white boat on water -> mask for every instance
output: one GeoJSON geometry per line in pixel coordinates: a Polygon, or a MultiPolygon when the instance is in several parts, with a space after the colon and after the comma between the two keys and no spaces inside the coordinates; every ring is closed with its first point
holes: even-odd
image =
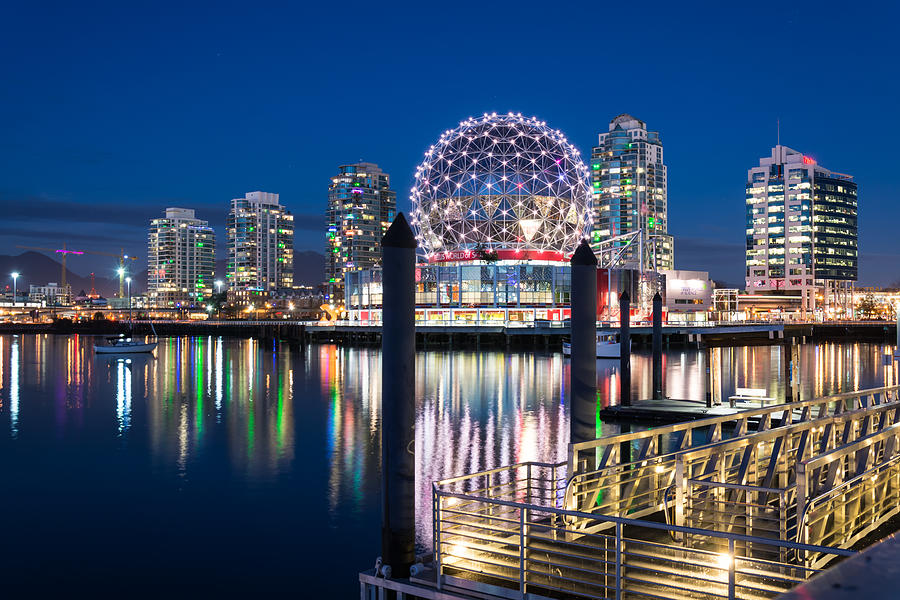
{"type": "Polygon", "coordinates": [[[135,340],[130,337],[126,337],[123,335],[119,337],[108,337],[106,345],[94,345],[95,353],[100,354],[148,353],[153,351],[157,346],[157,342],[144,342],[135,340]]]}
{"type": "MultiPolygon", "coordinates": [[[[616,339],[616,334],[602,334],[597,336],[596,349],[596,358],[619,358],[621,354],[621,345],[616,339]]],[[[571,342],[563,342],[563,354],[567,357],[571,355],[571,342]]]]}

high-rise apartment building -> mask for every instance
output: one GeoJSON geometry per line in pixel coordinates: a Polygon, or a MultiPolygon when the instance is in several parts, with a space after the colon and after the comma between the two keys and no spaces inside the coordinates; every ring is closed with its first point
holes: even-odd
{"type": "MultiPolygon", "coordinates": [[[[658,132],[648,131],[646,123],[627,114],[620,114],[609,123],[609,132],[600,134],[598,146],[593,148],[591,166],[593,194],[593,226],[591,241],[595,248],[605,240],[642,231],[623,253],[621,265],[636,268],[642,266],[646,269],[669,270],[674,268],[673,238],[667,232],[667,171],[663,159],[663,148],[658,132]]],[[[628,244],[630,240],[616,240],[611,245],[622,246],[628,244]]]]}
{"type": "Polygon", "coordinates": [[[233,198],[227,221],[228,243],[228,257],[226,279],[229,289],[235,291],[246,291],[271,292],[293,286],[293,242],[294,226],[292,214],[279,203],[279,194],[256,191],[248,193],[242,198],[233,198]]]}
{"type": "Polygon", "coordinates": [[[176,208],[166,208],[164,217],[151,220],[148,238],[148,302],[154,308],[187,308],[197,306],[212,293],[215,273],[215,233],[206,220],[196,219],[194,209],[176,208]]]}
{"type": "Polygon", "coordinates": [[[774,146],[770,157],[760,159],[759,166],[748,169],[746,188],[746,285],[749,292],[800,297],[801,312],[806,316],[817,309],[826,311],[825,317],[847,310],[853,284],[857,279],[858,247],[857,222],[857,187],[851,176],[833,172],[816,164],[815,160],[781,144],[774,146]],[[821,304],[816,302],[817,291],[822,295],[821,304]]]}
{"type": "Polygon", "coordinates": [[[327,216],[326,276],[328,280],[329,297],[333,302],[343,300],[344,274],[349,271],[365,270],[381,264],[381,239],[394,218],[396,210],[396,193],[390,189],[390,178],[376,164],[361,162],[339,167],[339,173],[331,179],[327,216]]]}

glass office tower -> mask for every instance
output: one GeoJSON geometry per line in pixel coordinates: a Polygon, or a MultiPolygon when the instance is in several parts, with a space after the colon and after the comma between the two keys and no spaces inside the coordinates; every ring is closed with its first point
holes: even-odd
{"type": "Polygon", "coordinates": [[[758,166],[748,170],[746,189],[746,282],[748,292],[800,297],[801,316],[808,317],[814,312],[823,318],[847,316],[858,267],[857,186],[851,176],[833,172],[818,165],[814,159],[788,147],[777,144],[769,157],[761,159],[758,166]]]}

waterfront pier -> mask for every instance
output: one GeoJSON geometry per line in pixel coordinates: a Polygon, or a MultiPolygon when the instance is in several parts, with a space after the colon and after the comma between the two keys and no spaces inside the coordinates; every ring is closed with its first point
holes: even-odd
{"type": "MultiPolygon", "coordinates": [[[[850,323],[725,323],[660,325],[660,341],[664,348],[677,347],[720,347],[752,345],[781,345],[786,338],[801,342],[848,341],[894,343],[896,334],[894,323],[857,321],[850,323]]],[[[381,322],[334,322],[283,320],[207,320],[197,321],[175,320],[134,320],[134,332],[139,335],[180,336],[200,336],[215,335],[306,343],[332,343],[357,346],[378,346],[381,342],[382,326],[381,322]]],[[[487,348],[558,351],[571,334],[569,322],[465,322],[419,322],[414,325],[417,348],[438,349],[468,349],[487,348]]],[[[64,320],[54,323],[0,323],[0,333],[47,333],[95,335],[117,334],[128,330],[128,323],[108,320],[74,322],[64,320]]],[[[633,348],[648,349],[652,348],[653,327],[651,322],[631,323],[630,332],[633,348]]],[[[598,321],[597,334],[619,333],[618,325],[598,321]]]]}
{"type": "Polygon", "coordinates": [[[529,462],[434,482],[433,491],[433,567],[407,580],[386,580],[369,573],[360,574],[361,598],[372,597],[377,589],[392,589],[413,598],[773,598],[857,550],[861,541],[900,511],[900,387],[893,386],[753,409],[570,445],[568,461],[556,464],[529,462]],[[630,448],[630,458],[621,460],[623,444],[630,448]]]}

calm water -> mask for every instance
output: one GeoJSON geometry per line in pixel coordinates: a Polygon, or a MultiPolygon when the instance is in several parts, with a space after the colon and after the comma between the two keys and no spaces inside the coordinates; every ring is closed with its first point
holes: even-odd
{"type": "MultiPolygon", "coordinates": [[[[253,341],[215,338],[164,339],[154,355],[124,359],[96,357],[90,349],[96,338],[73,336],[0,336],[0,528],[0,572],[5,593],[90,592],[100,596],[241,596],[334,590],[328,597],[357,597],[356,572],[371,565],[379,552],[380,361],[378,350],[311,346],[307,353],[253,341]]],[[[431,480],[525,460],[563,461],[568,437],[567,362],[558,354],[480,352],[428,352],[417,355],[417,425],[419,545],[429,547],[431,480]]],[[[897,370],[883,366],[887,345],[827,345],[800,347],[799,356],[803,398],[894,383],[897,370]]],[[[736,386],[766,388],[770,396],[783,395],[780,347],[716,349],[710,358],[714,397],[727,399],[736,386]]],[[[695,350],[666,354],[667,395],[702,401],[706,392],[706,359],[695,350]]],[[[605,402],[617,402],[617,361],[601,361],[599,386],[605,402]]],[[[649,356],[633,357],[634,398],[650,393],[649,356]]],[[[616,433],[615,426],[603,425],[603,434],[616,433]]]]}

